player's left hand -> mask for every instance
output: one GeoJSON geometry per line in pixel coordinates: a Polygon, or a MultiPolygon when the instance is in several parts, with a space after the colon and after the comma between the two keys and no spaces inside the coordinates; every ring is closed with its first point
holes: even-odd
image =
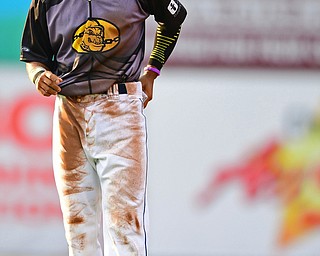
{"type": "Polygon", "coordinates": [[[145,109],[148,104],[153,98],[153,89],[154,81],[157,77],[157,74],[151,71],[145,71],[141,77],[139,79],[142,85],[142,89],[145,94],[147,95],[147,99],[144,102],[144,107],[145,109]]]}

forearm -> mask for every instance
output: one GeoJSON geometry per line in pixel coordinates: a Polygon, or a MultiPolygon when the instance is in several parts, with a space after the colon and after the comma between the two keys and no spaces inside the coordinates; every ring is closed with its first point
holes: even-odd
{"type": "Polygon", "coordinates": [[[159,24],[157,30],[155,38],[154,46],[149,60],[148,64],[154,66],[158,69],[161,70],[162,67],[168,59],[172,52],[176,44],[179,37],[181,28],[180,26],[178,27],[174,30],[169,31],[169,29],[163,24],[159,24]]]}

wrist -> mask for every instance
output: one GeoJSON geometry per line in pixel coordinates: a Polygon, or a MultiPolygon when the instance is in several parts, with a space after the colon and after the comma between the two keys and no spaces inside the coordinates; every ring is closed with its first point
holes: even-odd
{"type": "Polygon", "coordinates": [[[160,76],[160,70],[157,68],[153,66],[149,65],[145,67],[144,70],[145,73],[150,72],[152,72],[155,76],[155,78],[159,76],[160,76]]]}
{"type": "Polygon", "coordinates": [[[37,81],[41,74],[45,72],[46,70],[45,68],[41,66],[38,66],[34,68],[30,71],[29,77],[32,83],[35,84],[37,83],[37,81]]]}

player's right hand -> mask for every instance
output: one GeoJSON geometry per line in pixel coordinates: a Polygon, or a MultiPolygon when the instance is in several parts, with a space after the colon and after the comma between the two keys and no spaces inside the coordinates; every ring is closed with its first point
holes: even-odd
{"type": "Polygon", "coordinates": [[[61,90],[61,88],[57,85],[62,82],[62,79],[54,74],[50,71],[47,70],[40,75],[35,82],[36,88],[39,93],[44,96],[48,97],[52,95],[57,95],[61,90]]]}

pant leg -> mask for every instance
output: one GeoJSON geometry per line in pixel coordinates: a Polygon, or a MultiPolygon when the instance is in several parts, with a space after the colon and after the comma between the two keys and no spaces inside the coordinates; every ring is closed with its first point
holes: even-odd
{"type": "MultiPolygon", "coordinates": [[[[102,191],[103,216],[104,222],[105,256],[147,256],[147,239],[146,234],[147,230],[146,215],[146,182],[147,176],[146,124],[143,112],[142,91],[140,83],[129,83],[127,87],[128,94],[120,95],[110,95],[95,107],[95,129],[91,131],[95,136],[95,140],[88,149],[97,161],[96,166],[100,179],[102,191]]],[[[112,91],[117,91],[115,87],[112,91]]]]}
{"type": "Polygon", "coordinates": [[[147,163],[145,118],[143,114],[142,91],[140,83],[132,83],[127,85],[128,94],[117,95],[117,88],[111,88],[107,95],[90,95],[74,101],[62,96],[57,96],[54,127],[54,154],[55,176],[63,213],[67,239],[69,246],[70,255],[95,256],[101,256],[101,247],[98,240],[100,227],[100,206],[101,194],[99,183],[102,187],[104,244],[105,256],[147,256],[146,219],[146,167],[147,163]]]}
{"type": "Polygon", "coordinates": [[[66,237],[68,243],[70,256],[102,256],[103,254],[99,240],[101,227],[101,189],[98,177],[94,167],[94,163],[86,155],[83,148],[85,123],[84,110],[81,105],[71,101],[63,96],[57,96],[55,108],[53,130],[53,160],[55,179],[60,201],[62,211],[66,237]]]}

